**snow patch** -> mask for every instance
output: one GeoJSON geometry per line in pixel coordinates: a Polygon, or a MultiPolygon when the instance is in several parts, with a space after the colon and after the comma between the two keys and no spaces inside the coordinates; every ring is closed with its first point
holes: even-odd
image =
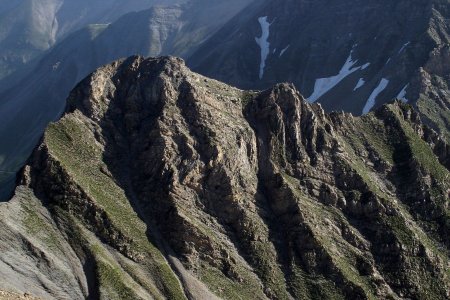
{"type": "Polygon", "coordinates": [[[361,77],[353,90],[354,91],[355,91],[361,87],[365,84],[365,80],[362,78],[361,77]]]}
{"type": "Polygon", "coordinates": [[[326,78],[320,78],[315,80],[314,90],[312,94],[308,99],[309,102],[314,102],[316,101],[339,83],[349,75],[356,71],[366,69],[371,63],[367,63],[361,66],[357,67],[352,67],[359,61],[353,61],[352,58],[353,49],[352,49],[349,56],[341,69],[337,75],[326,78]]]}
{"type": "Polygon", "coordinates": [[[367,114],[374,106],[375,105],[377,96],[386,88],[389,83],[389,80],[382,78],[379,84],[373,91],[369,97],[362,111],[362,114],[367,114]]]}
{"type": "Polygon", "coordinates": [[[361,65],[361,70],[365,70],[366,68],[370,66],[370,63],[368,63],[364,64],[362,67],[361,65]]]}
{"type": "Polygon", "coordinates": [[[406,97],[406,89],[408,88],[409,84],[408,84],[403,87],[403,88],[399,93],[396,98],[401,100],[406,103],[408,102],[408,99],[406,97]]]}
{"type": "Polygon", "coordinates": [[[260,38],[256,37],[255,36],[255,41],[259,46],[261,50],[261,59],[259,73],[259,77],[261,80],[264,74],[264,70],[266,65],[266,60],[270,52],[269,47],[270,49],[270,43],[268,42],[269,34],[270,36],[269,28],[271,24],[267,20],[268,16],[264,16],[257,19],[260,24],[262,33],[260,38]]]}
{"type": "Polygon", "coordinates": [[[398,54],[402,53],[406,47],[410,44],[410,41],[409,41],[403,45],[398,52],[398,54]]]}
{"type": "Polygon", "coordinates": [[[57,62],[52,66],[52,70],[55,71],[58,69],[61,64],[61,62],[59,61],[57,62]]]}
{"type": "Polygon", "coordinates": [[[289,44],[288,46],[281,50],[280,54],[279,55],[280,58],[290,46],[289,44]]]}

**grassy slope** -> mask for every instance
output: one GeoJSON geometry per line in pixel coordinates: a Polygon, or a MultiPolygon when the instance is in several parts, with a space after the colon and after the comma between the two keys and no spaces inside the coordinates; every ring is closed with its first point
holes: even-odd
{"type": "MultiPolygon", "coordinates": [[[[127,199],[123,190],[107,175],[100,170],[106,167],[102,161],[102,150],[101,145],[97,143],[87,124],[82,121],[82,116],[76,113],[66,116],[57,123],[49,126],[45,134],[45,142],[48,147],[50,155],[60,162],[65,170],[71,177],[107,214],[113,225],[126,236],[132,239],[131,248],[141,254],[151,274],[154,274],[154,280],[161,291],[171,299],[186,299],[179,282],[161,253],[153,244],[148,241],[146,233],[146,224],[139,218],[127,199]]],[[[115,271],[106,277],[104,283],[115,283],[121,271],[100,259],[99,261],[100,271],[110,269],[115,271]]],[[[110,289],[119,288],[119,285],[111,284],[110,289]]],[[[118,291],[119,295],[125,291],[118,291]]]]}

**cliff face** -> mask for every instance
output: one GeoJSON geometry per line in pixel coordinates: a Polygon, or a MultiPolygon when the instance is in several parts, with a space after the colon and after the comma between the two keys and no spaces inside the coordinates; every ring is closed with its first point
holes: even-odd
{"type": "Polygon", "coordinates": [[[397,97],[414,105],[422,115],[423,121],[439,130],[449,139],[450,118],[448,96],[448,68],[449,18],[450,14],[448,1],[436,0],[419,1],[339,0],[316,1],[294,0],[271,1],[267,0],[249,7],[232,20],[197,50],[188,60],[188,64],[197,72],[246,89],[262,89],[279,82],[293,82],[311,102],[319,101],[327,111],[342,110],[358,115],[367,113],[370,109],[379,107],[397,97]]]}
{"type": "Polygon", "coordinates": [[[0,272],[20,277],[6,276],[0,288],[30,293],[44,298],[159,299],[290,299],[447,299],[450,295],[449,261],[450,241],[449,181],[450,147],[434,132],[423,125],[411,106],[397,102],[386,105],[362,118],[342,113],[326,114],[319,105],[307,103],[292,85],[279,84],[263,92],[243,91],[191,72],[180,59],[170,57],[153,59],[132,57],[101,68],[79,84],[69,96],[67,112],[60,121],[51,124],[23,172],[13,201],[0,205],[2,245],[14,245],[14,251],[0,251],[0,272]],[[17,267],[18,257],[26,261],[26,270],[17,267]]]}
{"type": "MultiPolygon", "coordinates": [[[[252,1],[250,0],[234,0],[230,1],[212,0],[167,1],[139,0],[132,1],[103,0],[94,2],[101,8],[106,9],[115,1],[114,10],[120,12],[123,5],[132,10],[135,2],[142,3],[184,3],[177,5],[155,6],[149,9],[124,15],[111,24],[93,24],[71,34],[48,51],[38,60],[0,82],[0,118],[2,122],[0,129],[0,170],[8,172],[4,174],[0,173],[0,201],[6,200],[13,191],[15,175],[24,164],[35,147],[49,122],[57,120],[63,113],[67,96],[77,83],[100,66],[121,58],[136,54],[147,56],[172,55],[187,56],[225,23],[252,1]]],[[[53,0],[66,3],[61,9],[77,11],[84,5],[93,6],[92,0],[74,1],[53,0]],[[73,2],[68,9],[68,2],[73,2]]],[[[2,52],[1,35],[0,31],[0,57],[2,52]]],[[[45,1],[37,0],[45,6],[45,1]]],[[[2,23],[0,13],[0,28],[2,23]]]]}

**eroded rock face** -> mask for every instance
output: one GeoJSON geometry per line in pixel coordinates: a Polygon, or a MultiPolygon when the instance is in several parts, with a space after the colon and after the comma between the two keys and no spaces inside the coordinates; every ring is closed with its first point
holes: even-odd
{"type": "Polygon", "coordinates": [[[397,97],[417,107],[424,122],[443,134],[450,141],[450,120],[448,79],[450,62],[448,49],[450,30],[448,21],[450,14],[448,2],[444,0],[411,1],[407,0],[392,1],[328,0],[284,0],[276,1],[266,0],[249,6],[207,41],[187,60],[194,71],[244,89],[264,89],[278,82],[293,82],[311,102],[320,102],[327,111],[343,110],[358,115],[364,114],[373,108],[377,108],[397,97]],[[261,48],[257,42],[263,33],[265,38],[265,48],[261,48]]]}
{"type": "MultiPolygon", "coordinates": [[[[24,2],[22,9],[36,3],[30,11],[40,11],[44,14],[36,19],[55,20],[51,25],[59,24],[71,31],[88,20],[87,24],[92,24],[70,34],[50,49],[30,64],[0,82],[0,118],[2,122],[0,129],[0,183],[0,201],[7,201],[13,193],[15,175],[25,165],[26,161],[38,143],[48,123],[59,119],[64,111],[66,97],[76,84],[99,67],[121,58],[136,54],[145,56],[174,55],[187,57],[208,37],[253,0],[131,0],[127,1],[117,0],[35,0],[14,0],[24,2]],[[82,18],[68,27],[56,16],[50,16],[50,3],[60,7],[58,14],[66,15],[78,18],[82,15],[88,19],[82,18]],[[97,20],[104,14],[110,16],[97,20]],[[116,20],[121,13],[126,14],[116,20]],[[152,8],[143,10],[147,5],[152,8]],[[158,3],[163,5],[151,6],[158,3]],[[86,15],[80,11],[86,11],[86,15]]],[[[12,34],[15,38],[29,42],[28,34],[35,38],[39,35],[32,30],[24,30],[28,35],[12,34]]],[[[7,48],[2,42],[2,32],[0,32],[0,80],[2,71],[2,57],[7,48]]],[[[20,55],[19,44],[12,43],[13,55],[20,55]]],[[[0,27],[8,29],[2,21],[2,14],[0,11],[0,27]]],[[[0,10],[6,5],[0,5],[0,10]]],[[[12,11],[13,16],[18,14],[12,11]]]]}
{"type": "MultiPolygon", "coordinates": [[[[99,69],[79,84],[69,97],[66,115],[61,120],[49,126],[40,145],[24,170],[19,189],[33,194],[34,202],[43,204],[55,227],[84,269],[79,275],[87,284],[78,286],[80,298],[89,295],[106,299],[116,298],[225,299],[447,299],[450,295],[449,262],[449,147],[439,135],[421,124],[419,116],[410,106],[395,102],[363,117],[340,113],[326,114],[321,106],[308,104],[291,84],[279,84],[263,92],[243,91],[191,72],[181,59],[170,57],[150,59],[132,57],[99,69]]],[[[17,290],[23,292],[21,286],[8,283],[17,290]]],[[[43,287],[34,289],[38,297],[43,287]]],[[[36,271],[31,269],[27,274],[31,277],[36,271]]],[[[9,259],[0,253],[1,261],[9,259]]]]}

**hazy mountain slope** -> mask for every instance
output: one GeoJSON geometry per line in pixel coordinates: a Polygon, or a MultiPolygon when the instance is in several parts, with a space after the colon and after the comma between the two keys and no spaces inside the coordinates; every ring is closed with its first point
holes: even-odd
{"type": "Polygon", "coordinates": [[[417,104],[422,114],[430,117],[436,127],[449,137],[450,108],[446,75],[450,74],[448,67],[449,21],[449,1],[384,1],[336,0],[326,1],[282,0],[278,1],[266,1],[261,5],[247,8],[201,47],[188,61],[189,65],[198,72],[240,87],[258,89],[265,88],[277,82],[293,82],[312,101],[320,101],[326,110],[343,110],[359,115],[396,97],[414,104],[420,99],[426,99],[422,106],[417,104]]]}
{"type": "Polygon", "coordinates": [[[13,87],[0,94],[0,118],[2,122],[0,129],[0,170],[7,173],[0,174],[0,199],[7,197],[8,193],[2,193],[1,189],[11,191],[15,172],[22,166],[41,136],[48,122],[56,120],[64,110],[66,96],[76,83],[96,68],[119,58],[135,54],[154,56],[162,54],[187,54],[251,1],[234,0],[226,1],[195,0],[188,4],[176,6],[158,6],[145,11],[128,14],[108,26],[104,25],[92,25],[74,33],[53,48],[31,69],[25,69],[23,74],[4,80],[4,85],[13,87]]]}
{"type": "MultiPolygon", "coordinates": [[[[10,266],[17,254],[28,261],[24,279],[0,281],[0,291],[9,288],[22,293],[29,286],[35,294],[43,295],[43,285],[21,285],[26,280],[32,283],[36,273],[48,279],[71,268],[81,271],[72,273],[79,281],[53,279],[53,288],[44,290],[53,297],[67,285],[74,284],[71,294],[95,295],[103,299],[157,298],[164,296],[174,299],[213,299],[211,292],[224,299],[446,299],[450,296],[449,259],[449,188],[450,148],[431,130],[423,126],[411,106],[395,102],[363,117],[340,113],[326,114],[319,105],[307,103],[292,85],[281,84],[260,93],[242,91],[191,72],[176,58],[146,59],[134,57],[101,68],[84,80],[72,91],[66,113],[61,120],[48,126],[41,143],[22,172],[20,185],[12,202],[1,204],[3,238],[2,244],[15,244],[15,253],[0,251],[0,261],[10,266]],[[68,247],[68,257],[58,257],[59,247],[68,247]],[[42,269],[41,259],[57,265],[42,269]],[[35,214],[27,221],[28,206],[35,214]],[[53,229],[42,231],[41,221],[53,229]],[[56,234],[55,239],[47,239],[51,232],[56,234]]],[[[21,273],[18,269],[6,268],[10,274],[21,273]]]]}
{"type": "Polygon", "coordinates": [[[14,8],[18,6],[23,0],[12,0],[10,1],[2,1],[0,4],[0,14],[2,14],[9,11],[14,8]]]}
{"type": "Polygon", "coordinates": [[[14,0],[0,4],[0,79],[9,74],[27,62],[41,54],[70,33],[92,23],[110,23],[122,15],[132,11],[138,11],[146,9],[155,4],[172,4],[186,2],[182,0],[130,0],[126,1],[118,0],[14,0]]]}

